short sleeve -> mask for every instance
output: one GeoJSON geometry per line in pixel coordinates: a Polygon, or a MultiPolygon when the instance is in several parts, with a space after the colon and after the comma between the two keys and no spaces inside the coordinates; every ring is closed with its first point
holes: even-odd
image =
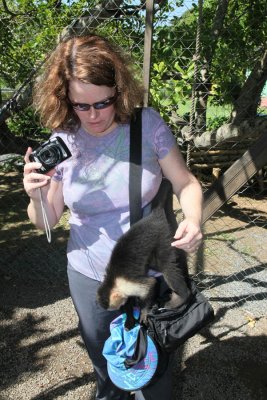
{"type": "Polygon", "coordinates": [[[168,154],[172,147],[176,145],[176,141],[174,136],[171,131],[167,126],[163,120],[161,125],[160,125],[155,133],[154,141],[155,145],[155,150],[157,154],[159,159],[162,159],[168,154]]]}
{"type": "Polygon", "coordinates": [[[58,182],[62,181],[63,177],[63,171],[61,167],[59,166],[58,165],[55,169],[55,172],[53,176],[52,175],[52,179],[58,182]]]}
{"type": "Polygon", "coordinates": [[[158,112],[151,108],[148,109],[150,120],[149,124],[153,131],[153,138],[154,150],[156,154],[158,159],[163,159],[176,144],[177,146],[176,140],[173,134],[170,129],[162,118],[158,112]]]}

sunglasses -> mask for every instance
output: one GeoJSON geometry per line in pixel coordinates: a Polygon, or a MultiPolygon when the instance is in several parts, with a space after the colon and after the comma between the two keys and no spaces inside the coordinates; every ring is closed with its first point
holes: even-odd
{"type": "Polygon", "coordinates": [[[88,111],[92,107],[96,110],[101,110],[107,108],[113,104],[114,104],[117,99],[118,95],[117,92],[114,96],[110,97],[107,99],[100,102],[92,103],[94,104],[80,103],[74,103],[70,102],[72,108],[78,111],[88,111]]]}

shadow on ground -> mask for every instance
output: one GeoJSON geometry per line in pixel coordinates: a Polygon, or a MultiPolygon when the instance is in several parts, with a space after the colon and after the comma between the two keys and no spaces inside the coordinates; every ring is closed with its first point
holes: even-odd
{"type": "Polygon", "coordinates": [[[52,244],[47,243],[46,235],[42,232],[35,230],[33,226],[28,220],[27,213],[28,197],[23,191],[21,174],[15,173],[4,174],[0,172],[0,186],[1,190],[0,207],[1,241],[0,276],[0,295],[1,305],[5,305],[5,314],[11,317],[13,308],[23,307],[28,308],[33,308],[52,303],[69,295],[67,286],[66,265],[66,246],[68,235],[68,230],[63,226],[59,226],[52,234],[52,244]]]}
{"type": "MultiPolygon", "coordinates": [[[[213,338],[206,348],[187,358],[183,366],[175,370],[175,399],[184,400],[262,400],[267,398],[267,336],[257,336],[255,337],[236,337],[220,341],[213,338]]],[[[181,360],[182,355],[180,351],[177,357],[181,360]]]]}
{"type": "MultiPolygon", "coordinates": [[[[38,314],[35,310],[48,306],[53,308],[56,302],[70,298],[67,284],[65,251],[68,234],[66,226],[59,226],[53,233],[52,245],[47,243],[45,235],[35,231],[27,220],[26,209],[28,200],[22,189],[21,176],[12,174],[0,175],[1,196],[0,203],[1,241],[0,280],[0,391],[4,391],[18,384],[29,377],[34,381],[35,374],[42,372],[45,378],[46,368],[52,360],[40,350],[51,348],[52,353],[56,346],[66,343],[79,336],[77,328],[49,332],[45,331],[46,316],[38,314]],[[21,318],[14,317],[19,309],[30,310],[21,318]],[[30,340],[36,337],[40,340],[30,340]]],[[[216,320],[209,329],[204,329],[201,334],[191,339],[177,351],[174,370],[175,382],[174,400],[262,400],[267,398],[267,338],[263,334],[251,336],[238,333],[235,338],[235,314],[243,304],[242,299],[238,297],[234,300],[238,306],[230,312],[227,303],[229,298],[220,294],[219,298],[213,297],[213,301],[223,303],[223,307],[217,310],[216,320]],[[230,313],[233,315],[223,334],[216,334],[216,325],[230,313]]],[[[79,375],[60,380],[40,390],[38,395],[28,396],[22,392],[20,400],[50,400],[60,398],[79,400],[88,398],[88,385],[94,381],[93,373],[83,372],[79,375]],[[68,397],[78,388],[84,388],[83,397],[68,397]]],[[[250,275],[263,271],[264,265],[259,264],[250,269],[232,275],[229,282],[234,283],[240,281],[239,273],[252,286],[258,287],[260,292],[254,293],[253,300],[262,301],[266,300],[266,283],[250,275]]],[[[225,278],[215,273],[209,277],[207,287],[215,288],[226,282],[225,278]]],[[[0,400],[12,399],[1,394],[0,400]]],[[[243,219],[243,214],[237,217],[243,219]]]]}

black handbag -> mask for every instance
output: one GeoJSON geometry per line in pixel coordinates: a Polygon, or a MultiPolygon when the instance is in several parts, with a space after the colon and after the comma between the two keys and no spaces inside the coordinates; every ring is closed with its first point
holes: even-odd
{"type": "Polygon", "coordinates": [[[161,348],[168,352],[174,351],[188,339],[196,334],[214,318],[214,311],[210,304],[203,294],[198,289],[195,282],[191,279],[189,279],[189,283],[191,294],[187,302],[178,307],[172,309],[168,309],[160,307],[160,299],[159,297],[147,315],[147,327],[148,333],[158,344],[161,348]]]}
{"type": "MultiPolygon", "coordinates": [[[[198,332],[214,318],[214,312],[212,307],[206,298],[199,290],[196,284],[192,279],[188,278],[188,286],[191,291],[188,301],[175,309],[166,309],[161,306],[162,300],[169,290],[163,278],[159,278],[158,283],[160,296],[156,299],[147,316],[147,321],[146,325],[147,333],[158,345],[164,351],[169,352],[173,351],[187,340],[198,332]]],[[[129,173],[130,179],[129,187],[130,209],[130,221],[131,225],[138,221],[142,217],[141,196],[142,160],[142,109],[138,109],[134,118],[131,122],[130,137],[130,169],[129,173]]],[[[165,212],[172,213],[169,220],[175,220],[172,208],[170,211],[170,201],[168,200],[168,205],[165,212]]]]}

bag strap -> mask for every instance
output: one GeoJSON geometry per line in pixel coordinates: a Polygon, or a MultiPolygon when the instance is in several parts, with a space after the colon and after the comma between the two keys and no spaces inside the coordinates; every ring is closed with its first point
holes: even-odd
{"type": "Polygon", "coordinates": [[[147,330],[141,325],[139,329],[137,338],[135,344],[134,352],[132,356],[130,358],[126,358],[124,362],[125,367],[128,368],[132,367],[137,364],[141,361],[143,360],[147,353],[147,330]]]}
{"type": "MultiPolygon", "coordinates": [[[[130,220],[131,227],[136,222],[142,218],[141,184],[142,182],[142,108],[136,109],[136,111],[130,122],[130,155],[129,178],[129,198],[130,220]]],[[[147,342],[146,332],[142,326],[140,326],[133,356],[129,359],[124,360],[126,368],[129,368],[142,360],[146,356],[147,342]]],[[[133,317],[133,309],[136,299],[134,298],[129,298],[123,308],[126,315],[125,329],[130,330],[134,327],[137,321],[133,317]]]]}
{"type": "Polygon", "coordinates": [[[129,179],[129,196],[130,218],[130,225],[132,225],[136,222],[142,218],[142,206],[141,195],[142,173],[142,108],[138,108],[136,112],[130,123],[130,156],[129,179]]]}

